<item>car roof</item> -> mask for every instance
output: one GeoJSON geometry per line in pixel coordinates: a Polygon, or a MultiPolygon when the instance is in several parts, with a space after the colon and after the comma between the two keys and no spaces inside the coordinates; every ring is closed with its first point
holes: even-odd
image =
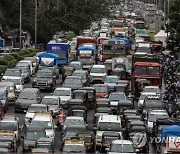
{"type": "Polygon", "coordinates": [[[1,121],[1,122],[10,121],[16,121],[18,118],[16,116],[10,115],[5,114],[5,115],[1,121]]]}
{"type": "Polygon", "coordinates": [[[48,112],[38,112],[36,113],[35,114],[33,120],[36,121],[51,121],[51,114],[48,112]]]}
{"type": "Polygon", "coordinates": [[[81,64],[81,62],[79,61],[71,61],[70,64],[81,64]]]}
{"type": "Polygon", "coordinates": [[[118,76],[114,75],[110,75],[106,76],[106,78],[118,78],[118,76]]]}
{"type": "Polygon", "coordinates": [[[167,114],[168,115],[167,111],[165,110],[152,110],[148,112],[150,113],[148,114],[167,114]]]}
{"type": "Polygon", "coordinates": [[[12,71],[10,70],[15,71],[22,71],[18,68],[7,68],[6,71],[8,70],[9,72],[9,70],[12,71]]]}
{"type": "Polygon", "coordinates": [[[120,116],[116,115],[100,115],[99,118],[99,122],[117,122],[121,123],[121,119],[120,116]]]}
{"type": "Polygon", "coordinates": [[[84,118],[83,117],[75,116],[67,116],[66,119],[78,119],[83,120],[84,118]]]}
{"type": "Polygon", "coordinates": [[[92,68],[105,68],[105,65],[93,65],[92,68]]]}
{"type": "Polygon", "coordinates": [[[0,86],[14,86],[15,84],[13,82],[5,81],[6,82],[2,81],[4,82],[0,82],[0,86]]]}
{"type": "Polygon", "coordinates": [[[85,70],[76,70],[72,73],[74,74],[75,73],[84,73],[84,74],[88,72],[85,70]]]}
{"type": "Polygon", "coordinates": [[[100,87],[98,86],[104,87],[108,87],[108,85],[106,84],[94,84],[93,87],[100,87]]]}
{"type": "Polygon", "coordinates": [[[38,107],[47,107],[47,105],[45,104],[32,104],[28,107],[33,107],[31,106],[38,107]]]}
{"type": "Polygon", "coordinates": [[[44,96],[43,99],[48,98],[59,99],[59,96],[44,96]]]}
{"type": "Polygon", "coordinates": [[[26,92],[31,92],[32,93],[33,92],[34,93],[40,90],[37,88],[25,88],[21,91],[26,92]]]}
{"type": "Polygon", "coordinates": [[[42,132],[43,131],[44,131],[43,127],[34,126],[30,126],[27,128],[27,132],[33,131],[31,132],[36,131],[42,132]]]}
{"type": "Polygon", "coordinates": [[[71,91],[71,88],[62,87],[58,87],[54,89],[57,90],[64,90],[71,91]]]}
{"type": "Polygon", "coordinates": [[[9,76],[8,75],[7,79],[20,79],[21,81],[22,77],[9,76]]]}
{"type": "Polygon", "coordinates": [[[67,76],[66,79],[69,79],[67,78],[72,79],[80,79],[81,81],[81,77],[77,76],[67,76]]]}
{"type": "Polygon", "coordinates": [[[114,140],[113,139],[112,144],[133,144],[132,141],[128,140],[123,140],[119,139],[121,140],[114,140]]]}
{"type": "Polygon", "coordinates": [[[155,88],[159,89],[159,87],[157,86],[145,86],[144,89],[149,88],[155,88]]]}

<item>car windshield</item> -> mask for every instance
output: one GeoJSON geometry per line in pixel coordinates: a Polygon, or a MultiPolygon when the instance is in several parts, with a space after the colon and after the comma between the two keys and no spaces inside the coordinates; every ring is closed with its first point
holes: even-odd
{"type": "Polygon", "coordinates": [[[110,94],[109,99],[111,101],[117,101],[122,100],[126,100],[125,95],[123,94],[110,94]]]}
{"type": "Polygon", "coordinates": [[[75,64],[77,63],[70,63],[69,66],[73,66],[76,70],[81,70],[82,68],[81,64],[79,63],[75,64]]]}
{"type": "Polygon", "coordinates": [[[20,79],[11,79],[9,78],[4,81],[7,81],[12,82],[16,85],[22,85],[22,83],[20,79]]]}
{"type": "Polygon", "coordinates": [[[86,75],[83,73],[73,73],[73,76],[80,76],[84,81],[86,79],[86,75]]]}
{"type": "Polygon", "coordinates": [[[82,145],[81,145],[76,144],[78,145],[74,144],[67,145],[65,144],[63,148],[63,152],[71,153],[70,152],[78,153],[83,152],[84,154],[86,150],[84,146],[82,145]]]}
{"type": "Polygon", "coordinates": [[[97,93],[107,93],[108,91],[108,90],[107,86],[95,86],[96,92],[97,93]]]}
{"type": "Polygon", "coordinates": [[[81,85],[82,84],[81,79],[73,78],[66,78],[64,83],[68,85],[81,85]]]}
{"type": "Polygon", "coordinates": [[[118,80],[118,76],[117,78],[113,77],[109,77],[105,78],[105,83],[116,83],[118,80]]]}
{"type": "Polygon", "coordinates": [[[18,125],[16,121],[14,122],[2,122],[4,121],[0,122],[0,130],[8,130],[17,131],[17,125],[18,125]]]}
{"type": "Polygon", "coordinates": [[[26,139],[27,140],[31,140],[35,141],[42,137],[46,137],[45,136],[44,132],[41,132],[37,131],[39,132],[33,131],[35,132],[29,131],[31,132],[26,132],[25,140],[26,139]]]}
{"type": "Polygon", "coordinates": [[[160,73],[159,68],[160,67],[149,67],[148,70],[149,74],[154,75],[158,75],[160,73]]]}
{"type": "Polygon", "coordinates": [[[52,72],[42,72],[38,71],[36,75],[36,77],[41,78],[52,78],[52,72]]]}
{"type": "Polygon", "coordinates": [[[0,100],[4,100],[6,97],[5,92],[1,92],[0,95],[0,100]]]}
{"type": "Polygon", "coordinates": [[[148,100],[150,101],[145,101],[144,107],[147,108],[163,108],[163,103],[160,101],[152,101],[148,100]]]}
{"type": "Polygon", "coordinates": [[[110,151],[111,152],[124,153],[134,153],[134,151],[133,144],[112,144],[110,151]]]}
{"type": "Polygon", "coordinates": [[[168,115],[166,114],[149,114],[148,117],[148,121],[152,122],[156,122],[157,119],[163,119],[168,118],[168,115]]]}
{"type": "Polygon", "coordinates": [[[106,73],[106,69],[104,68],[96,68],[92,67],[91,72],[92,73],[106,73]]]}
{"type": "Polygon", "coordinates": [[[4,75],[5,76],[15,76],[20,77],[21,75],[19,71],[9,70],[7,70],[4,75]]]}
{"type": "Polygon", "coordinates": [[[44,128],[45,129],[52,129],[52,123],[49,121],[32,121],[31,126],[33,126],[37,127],[35,126],[39,127],[40,126],[44,128]]]}
{"type": "Polygon", "coordinates": [[[71,125],[80,126],[85,126],[85,124],[83,118],[82,119],[78,119],[72,118],[74,119],[66,119],[64,123],[65,126],[73,126],[71,125]]]}
{"type": "Polygon", "coordinates": [[[51,105],[58,105],[59,99],[53,98],[43,98],[41,102],[42,104],[51,105]]]}
{"type": "Polygon", "coordinates": [[[56,90],[53,92],[53,96],[70,96],[71,94],[72,93],[68,90],[56,90]]]}
{"type": "Polygon", "coordinates": [[[138,74],[147,74],[146,69],[146,67],[142,66],[136,66],[135,68],[135,72],[138,74]]]}
{"type": "Polygon", "coordinates": [[[31,106],[28,108],[28,112],[33,113],[38,112],[47,111],[47,108],[44,106],[31,106]]]}
{"type": "Polygon", "coordinates": [[[160,92],[159,88],[144,88],[143,92],[152,93],[150,92],[155,93],[160,93],[160,92]]]}
{"type": "Polygon", "coordinates": [[[99,122],[98,129],[100,131],[121,131],[121,128],[120,123],[110,122],[99,122]]]}
{"type": "Polygon", "coordinates": [[[31,93],[31,94],[28,92],[20,92],[19,97],[18,95],[18,99],[22,99],[33,100],[37,100],[37,94],[31,93]]]}

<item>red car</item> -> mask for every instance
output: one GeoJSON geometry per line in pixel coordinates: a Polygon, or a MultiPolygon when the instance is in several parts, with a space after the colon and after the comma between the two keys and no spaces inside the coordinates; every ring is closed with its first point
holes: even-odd
{"type": "Polygon", "coordinates": [[[107,84],[95,84],[94,87],[96,91],[96,98],[108,98],[109,94],[109,89],[107,84]]]}

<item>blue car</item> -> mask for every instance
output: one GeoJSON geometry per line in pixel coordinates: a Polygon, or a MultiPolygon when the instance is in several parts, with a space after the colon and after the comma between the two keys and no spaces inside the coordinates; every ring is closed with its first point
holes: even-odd
{"type": "Polygon", "coordinates": [[[112,75],[108,75],[110,76],[106,76],[104,83],[107,84],[110,90],[114,90],[115,85],[116,85],[118,80],[119,80],[118,76],[112,75]]]}

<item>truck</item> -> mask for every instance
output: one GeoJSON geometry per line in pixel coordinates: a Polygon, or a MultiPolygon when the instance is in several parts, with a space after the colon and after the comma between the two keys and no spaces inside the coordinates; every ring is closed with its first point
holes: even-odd
{"type": "Polygon", "coordinates": [[[90,37],[78,36],[77,38],[76,49],[78,49],[79,45],[80,45],[84,43],[95,43],[93,44],[97,45],[97,41],[95,37],[90,37]]]}
{"type": "Polygon", "coordinates": [[[57,64],[58,59],[59,61],[59,56],[57,54],[45,52],[43,53],[38,56],[39,58],[39,69],[42,69],[47,68],[53,70],[54,74],[56,77],[56,79],[59,75],[59,70],[57,64]]]}
{"type": "Polygon", "coordinates": [[[57,59],[57,64],[60,72],[62,71],[62,67],[65,65],[68,65],[70,60],[70,46],[68,42],[64,43],[65,42],[58,42],[54,40],[52,40],[48,42],[47,47],[47,52],[52,53],[54,53],[58,55],[59,57],[58,61],[57,59]]]}
{"type": "Polygon", "coordinates": [[[168,126],[162,126],[161,131],[161,141],[160,148],[159,146],[160,152],[158,153],[165,154],[171,154],[180,153],[180,124],[179,126],[177,121],[177,124],[172,125],[168,126]]]}
{"type": "Polygon", "coordinates": [[[91,66],[94,64],[95,60],[97,64],[97,59],[96,48],[95,44],[91,43],[83,43],[85,44],[81,44],[78,48],[78,61],[80,61],[82,65],[82,66],[84,69],[88,69],[92,67],[91,66]]]}
{"type": "Polygon", "coordinates": [[[148,54],[144,55],[145,54],[140,54],[138,55],[134,55],[132,58],[132,72],[131,83],[131,87],[137,88],[138,84],[134,84],[140,79],[146,79],[149,83],[150,81],[150,85],[155,86],[159,86],[160,88],[162,83],[161,66],[159,61],[159,57],[158,59],[157,55],[152,54],[148,54]]]}

